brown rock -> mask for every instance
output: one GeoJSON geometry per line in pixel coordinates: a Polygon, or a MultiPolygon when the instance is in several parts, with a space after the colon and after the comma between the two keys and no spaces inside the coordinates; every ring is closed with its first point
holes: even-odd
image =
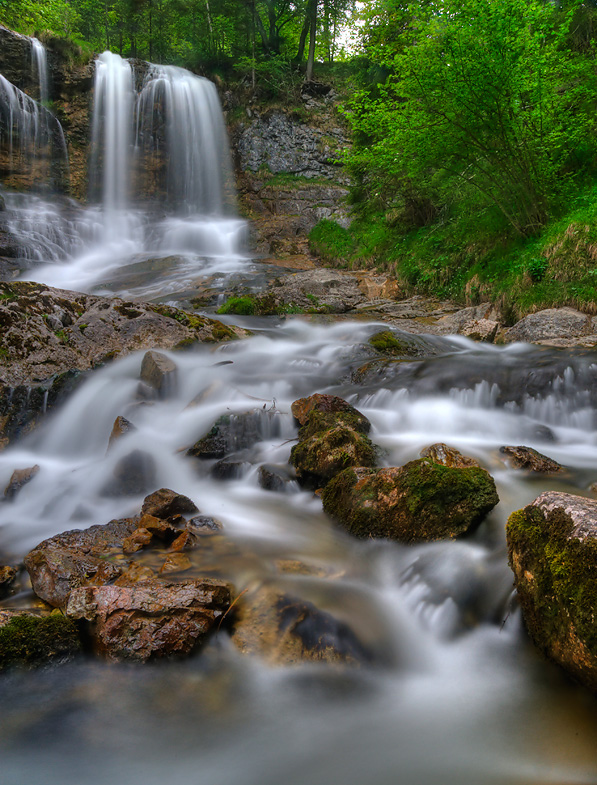
{"type": "Polygon", "coordinates": [[[85,620],[90,623],[90,632],[97,650],[113,660],[130,660],[145,661],[149,658],[189,654],[201,641],[230,605],[230,587],[221,581],[204,579],[179,583],[150,580],[127,586],[110,586],[77,588],[72,592],[66,612],[70,618],[85,620]]]}
{"type": "Polygon", "coordinates": [[[186,527],[191,534],[200,536],[221,534],[224,528],[221,522],[209,516],[200,515],[192,518],[187,522],[186,527]]]}
{"type": "Polygon", "coordinates": [[[192,564],[188,556],[180,552],[176,552],[168,555],[161,568],[160,573],[185,571],[191,568],[192,564]]]}
{"type": "Polygon", "coordinates": [[[24,562],[31,579],[33,589],[39,597],[55,607],[64,607],[73,588],[92,581],[104,583],[115,579],[122,573],[122,567],[106,559],[110,554],[121,553],[124,540],[138,528],[137,519],[124,519],[111,522],[102,526],[94,526],[82,531],[77,530],[63,533],[42,542],[26,556],[24,562]]]}
{"type": "Polygon", "coordinates": [[[324,415],[339,415],[341,420],[345,414],[352,418],[354,429],[366,434],[369,433],[371,425],[367,418],[342,398],[327,394],[315,394],[306,398],[302,398],[293,402],[291,406],[291,410],[294,417],[302,427],[307,423],[312,411],[318,412],[324,415]]]}
{"type": "Polygon", "coordinates": [[[500,448],[500,453],[507,456],[509,462],[514,468],[523,469],[536,473],[547,474],[554,474],[566,471],[560,464],[535,450],[524,446],[505,446],[500,448]]]}
{"type": "Polygon", "coordinates": [[[137,429],[129,420],[122,416],[116,417],[109,440],[108,449],[112,446],[116,440],[128,433],[133,432],[137,429]]]}
{"type": "Polygon", "coordinates": [[[11,566],[0,566],[0,599],[9,596],[14,591],[14,582],[18,574],[18,568],[11,566]]]}
{"type": "Polygon", "coordinates": [[[22,487],[28,483],[36,476],[40,468],[37,464],[32,467],[14,471],[4,492],[4,496],[7,500],[11,500],[15,497],[22,487]]]}
{"type": "Polygon", "coordinates": [[[136,529],[131,535],[131,536],[124,539],[122,548],[125,554],[135,553],[143,549],[145,546],[150,544],[153,538],[153,534],[146,528],[141,527],[136,529]]]}
{"type": "Polygon", "coordinates": [[[475,459],[465,456],[455,449],[443,443],[437,443],[423,449],[420,453],[420,458],[430,457],[434,462],[445,466],[454,468],[479,467],[480,465],[475,459]]]}
{"type": "Polygon", "coordinates": [[[198,512],[196,505],[187,497],[183,495],[166,488],[162,488],[146,497],[143,503],[142,509],[142,513],[150,515],[158,518],[167,519],[174,515],[181,514],[198,512]]]}
{"type": "Polygon", "coordinates": [[[176,379],[177,369],[175,363],[163,353],[151,350],[146,353],[143,358],[140,375],[140,379],[152,387],[157,393],[160,398],[167,398],[174,394],[176,389],[176,379]]]}
{"type": "Polygon", "coordinates": [[[139,526],[147,530],[153,536],[166,542],[171,542],[181,534],[180,529],[168,522],[148,514],[143,514],[139,522],[139,526]]]}
{"type": "Polygon", "coordinates": [[[189,531],[185,531],[177,537],[170,545],[170,550],[174,552],[179,552],[184,550],[191,549],[196,545],[196,539],[194,535],[189,531]]]}

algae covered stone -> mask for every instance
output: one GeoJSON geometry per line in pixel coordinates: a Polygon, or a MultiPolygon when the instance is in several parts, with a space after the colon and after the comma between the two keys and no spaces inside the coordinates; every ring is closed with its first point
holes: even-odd
{"type": "Polygon", "coordinates": [[[407,543],[430,541],[459,536],[478,524],[499,501],[493,478],[484,470],[477,467],[453,468],[436,463],[428,458],[408,462],[405,466],[376,469],[351,468],[344,471],[328,484],[322,495],[324,510],[352,534],[361,537],[384,537],[407,543]]]}
{"type": "Polygon", "coordinates": [[[34,666],[53,660],[69,659],[81,650],[81,644],[76,623],[59,613],[41,615],[31,612],[0,610],[0,670],[12,666],[34,666]]]}
{"type": "Polygon", "coordinates": [[[568,494],[553,491],[541,494],[532,504],[511,514],[506,528],[509,562],[515,576],[515,583],[526,627],[533,642],[546,656],[560,665],[582,684],[597,692],[597,501],[568,494]]]}
{"type": "Polygon", "coordinates": [[[297,478],[302,484],[314,487],[321,487],[346,468],[362,466],[371,467],[377,463],[377,451],[367,435],[371,426],[368,419],[344,400],[335,396],[318,394],[296,401],[292,404],[292,413],[301,425],[299,432],[299,441],[291,451],[290,462],[296,469],[297,478]]]}

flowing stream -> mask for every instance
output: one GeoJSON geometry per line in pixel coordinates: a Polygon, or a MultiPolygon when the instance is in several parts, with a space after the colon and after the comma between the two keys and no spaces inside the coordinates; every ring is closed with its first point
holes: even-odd
{"type": "Polygon", "coordinates": [[[475,783],[594,783],[597,776],[595,699],[569,683],[556,668],[542,661],[526,638],[512,595],[512,576],[506,560],[504,526],[508,514],[550,487],[582,494],[597,477],[597,447],[594,428],[597,357],[517,345],[501,348],[478,345],[463,339],[430,339],[437,355],[396,364],[370,381],[354,383],[354,372],[372,357],[366,340],[380,326],[347,322],[324,326],[293,319],[277,325],[256,325],[256,335],[242,342],[171,355],[178,367],[177,386],[166,400],[146,400],[139,388],[140,353],[95,372],[46,426],[0,455],[0,487],[15,469],[38,464],[40,471],[11,504],[0,505],[0,549],[18,556],[49,535],[138,511],[143,496],[115,497],[104,494],[117,462],[134,449],[152,457],[154,487],[167,486],[193,497],[203,513],[219,518],[244,555],[228,567],[239,591],[272,576],[278,559],[301,560],[325,577],[290,577],[293,592],[340,616],[375,652],[377,665],[342,671],[323,665],[278,668],[243,658],[221,631],[202,654],[186,662],[133,667],[84,663],[4,678],[1,704],[4,783],[71,783],[112,781],[276,785],[282,778],[289,783],[475,783]],[[385,450],[385,464],[400,465],[440,439],[479,459],[496,479],[501,502],[470,539],[409,547],[382,541],[358,541],[344,534],[322,513],[320,500],[291,481],[275,492],[260,487],[257,470],[261,464],[285,466],[296,431],[290,412],[291,401],[320,390],[345,396],[373,421],[372,439],[385,450]],[[260,440],[239,456],[240,476],[222,482],[210,473],[211,463],[186,457],[183,450],[208,430],[219,415],[256,410],[262,422],[260,440]],[[537,448],[570,468],[565,479],[530,478],[502,463],[499,446],[520,443],[537,448]],[[106,451],[112,423],[121,414],[137,427],[106,451]]]}
{"type": "MultiPolygon", "coordinates": [[[[18,559],[45,537],[136,513],[145,494],[117,495],[109,489],[120,462],[134,450],[142,453],[150,488],[169,487],[193,498],[203,513],[218,518],[239,550],[224,568],[239,592],[273,578],[281,559],[302,562],[308,571],[279,578],[295,595],[314,602],[347,624],[375,655],[369,667],[337,669],[324,664],[278,667],[239,654],[224,627],[196,657],[132,668],[83,659],[64,666],[2,675],[0,697],[1,785],[106,785],[114,783],[191,785],[437,785],[593,785],[597,780],[597,724],[595,699],[541,659],[524,634],[507,563],[504,528],[508,515],[551,487],[587,496],[597,477],[597,354],[514,345],[494,348],[459,338],[428,338],[428,356],[361,371],[376,356],[366,341],[381,325],[345,321],[325,324],[296,319],[246,321],[255,334],[246,340],[169,355],[177,365],[176,382],[165,399],[152,398],[139,382],[142,352],[96,370],[43,426],[0,454],[0,489],[6,485],[14,469],[39,465],[39,472],[12,501],[0,503],[0,552],[18,559]],[[407,547],[384,541],[360,541],[348,536],[323,513],[320,500],[290,479],[274,492],[259,485],[259,467],[272,464],[283,475],[296,432],[289,406],[297,397],[325,391],[347,398],[369,418],[385,464],[399,466],[440,440],[478,459],[495,477],[501,502],[472,536],[462,540],[407,547]],[[184,455],[221,415],[253,411],[257,441],[237,455],[235,476],[218,480],[211,464],[184,455]],[[560,479],[534,478],[506,466],[498,450],[504,444],[532,446],[569,468],[560,479]],[[109,436],[116,416],[125,416],[136,426],[108,449],[109,436]]],[[[67,200],[50,202],[39,195],[7,194],[7,213],[33,267],[26,276],[58,286],[169,300],[194,287],[198,274],[251,268],[241,249],[245,224],[229,212],[225,194],[226,162],[203,182],[189,144],[212,156],[225,147],[221,138],[197,127],[214,108],[212,89],[181,69],[149,67],[137,96],[130,64],[106,53],[97,63],[94,130],[100,202],[84,209],[67,200]],[[135,199],[133,186],[140,158],[164,181],[172,211],[157,212],[135,199]],[[162,127],[175,151],[165,169],[150,156],[162,127]]],[[[33,140],[41,109],[4,84],[4,106],[33,140]]]]}

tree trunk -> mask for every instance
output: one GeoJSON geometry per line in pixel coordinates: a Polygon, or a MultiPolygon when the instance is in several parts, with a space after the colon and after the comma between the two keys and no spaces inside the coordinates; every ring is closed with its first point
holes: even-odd
{"type": "Polygon", "coordinates": [[[309,6],[310,26],[309,49],[306,73],[306,82],[312,81],[313,76],[316,40],[317,14],[317,0],[311,0],[309,6]]]}
{"type": "Polygon", "coordinates": [[[299,64],[302,62],[304,55],[307,37],[310,27],[310,18],[308,13],[305,18],[301,32],[297,53],[295,58],[295,62],[299,64]]]}

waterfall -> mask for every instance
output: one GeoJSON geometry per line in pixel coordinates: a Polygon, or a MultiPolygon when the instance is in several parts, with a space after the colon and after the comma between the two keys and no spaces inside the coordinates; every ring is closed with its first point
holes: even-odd
{"type": "Polygon", "coordinates": [[[165,185],[169,203],[178,213],[222,216],[225,212],[226,190],[232,180],[226,132],[216,88],[209,80],[194,75],[186,70],[172,66],[151,65],[137,103],[137,146],[142,150],[145,157],[149,156],[163,145],[161,152],[166,161],[165,185]],[[160,132],[165,124],[165,140],[160,140],[160,132]]]}
{"type": "Polygon", "coordinates": [[[32,37],[31,42],[32,66],[34,75],[37,75],[39,91],[39,100],[45,107],[49,99],[49,80],[46,49],[38,39],[32,37]]]}
{"type": "Polygon", "coordinates": [[[48,178],[48,169],[52,162],[53,147],[57,147],[66,163],[67,157],[65,139],[61,124],[47,109],[22,91],[0,74],[0,145],[8,151],[8,172],[12,172],[18,167],[30,171],[34,185],[48,178]]]}
{"type": "Polygon", "coordinates": [[[128,226],[122,217],[129,203],[132,160],[132,133],[134,97],[132,68],[129,62],[110,52],[103,52],[96,61],[95,85],[92,127],[92,153],[90,179],[93,193],[101,192],[106,230],[111,235],[123,236],[128,226]],[[98,173],[101,169],[101,188],[98,188],[98,173]]]}

